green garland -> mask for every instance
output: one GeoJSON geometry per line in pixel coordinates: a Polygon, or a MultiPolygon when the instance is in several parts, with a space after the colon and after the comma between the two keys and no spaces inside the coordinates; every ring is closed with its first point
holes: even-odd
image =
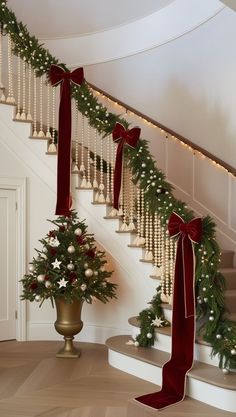
{"type": "MultiPolygon", "coordinates": [[[[225,368],[236,368],[236,323],[224,318],[225,309],[224,294],[224,278],[218,270],[220,258],[220,250],[215,238],[215,225],[211,217],[207,216],[203,218],[203,236],[201,244],[195,245],[196,269],[197,318],[201,320],[202,325],[199,331],[203,339],[212,345],[212,355],[219,355],[219,366],[225,368]]],[[[172,187],[165,179],[164,173],[158,168],[148,149],[148,142],[142,138],[135,149],[125,147],[125,156],[127,163],[131,170],[134,183],[140,182],[140,186],[144,191],[145,202],[148,203],[152,214],[156,211],[160,214],[162,223],[165,227],[172,211],[177,212],[185,221],[189,221],[194,217],[193,212],[188,209],[184,202],[176,199],[172,193],[172,187]]],[[[35,69],[37,75],[47,74],[52,64],[58,64],[68,71],[65,65],[52,56],[38,41],[35,37],[30,35],[25,25],[17,21],[15,14],[6,6],[6,1],[0,0],[0,19],[3,33],[10,33],[14,46],[13,52],[18,55],[35,69]]],[[[129,124],[126,120],[108,111],[104,105],[100,104],[85,80],[80,87],[74,86],[72,90],[73,97],[76,99],[78,110],[89,119],[89,123],[105,137],[111,133],[116,122],[121,122],[127,129],[129,124]]],[[[154,328],[151,324],[153,317],[152,307],[144,320],[141,317],[141,333],[140,342],[142,346],[150,345],[154,340],[144,336],[151,332],[154,334],[154,328]]],[[[160,307],[161,301],[157,294],[155,299],[156,305],[160,307]]]]}

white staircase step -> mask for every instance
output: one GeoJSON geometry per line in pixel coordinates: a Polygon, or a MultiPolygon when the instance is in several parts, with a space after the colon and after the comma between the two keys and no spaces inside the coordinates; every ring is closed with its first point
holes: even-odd
{"type": "MultiPolygon", "coordinates": [[[[195,360],[200,361],[207,364],[218,367],[219,363],[218,356],[211,357],[211,353],[212,349],[210,345],[205,342],[198,339],[195,344],[195,357],[194,355],[195,360]]],[[[169,353],[171,352],[171,327],[163,327],[161,328],[157,328],[155,334],[155,341],[153,347],[155,349],[169,353]]],[[[135,339],[140,332],[139,321],[138,323],[137,317],[131,317],[128,321],[132,328],[132,337],[135,339]]]]}
{"type": "MultiPolygon", "coordinates": [[[[236,374],[232,373],[226,375],[218,368],[195,360],[193,369],[188,372],[187,379],[187,388],[186,392],[187,396],[210,405],[236,414],[236,374]]],[[[130,340],[129,336],[116,336],[108,339],[106,343],[109,350],[108,356],[110,365],[116,368],[140,378],[158,385],[162,384],[162,365],[169,360],[169,354],[165,352],[150,348],[135,347],[131,345],[125,344],[130,340]]],[[[160,389],[157,386],[157,391],[160,389]]]]}

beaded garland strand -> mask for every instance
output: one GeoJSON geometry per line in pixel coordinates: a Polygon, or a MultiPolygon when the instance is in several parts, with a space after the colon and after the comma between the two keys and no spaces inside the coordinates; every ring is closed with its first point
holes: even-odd
{"type": "MultiPolygon", "coordinates": [[[[223,317],[225,309],[223,292],[224,286],[224,278],[218,270],[220,258],[220,250],[215,238],[215,225],[211,217],[207,216],[203,218],[203,236],[201,244],[195,246],[196,268],[197,318],[205,318],[201,330],[201,335],[205,341],[211,344],[213,355],[219,354],[219,366],[224,369],[231,368],[236,368],[236,323],[223,317]]],[[[172,193],[172,187],[165,179],[164,173],[156,167],[155,163],[148,149],[147,140],[140,139],[138,145],[135,149],[125,147],[124,155],[129,164],[134,182],[139,183],[145,199],[145,205],[149,202],[149,210],[153,215],[157,209],[162,225],[166,229],[166,224],[173,210],[187,222],[193,218],[193,212],[186,207],[185,203],[175,198],[172,193]]],[[[9,49],[13,49],[14,54],[18,54],[34,69],[37,76],[47,74],[52,64],[59,64],[59,61],[40,45],[37,39],[30,35],[26,27],[22,22],[18,22],[15,15],[6,5],[6,1],[0,0],[0,19],[4,33],[9,33],[9,49]]],[[[80,87],[74,86],[72,90],[72,95],[76,99],[79,111],[88,118],[90,126],[96,128],[104,138],[111,133],[116,122],[121,123],[126,129],[130,125],[126,120],[108,111],[106,107],[98,102],[85,80],[80,87]]],[[[8,57],[9,67],[9,90],[7,102],[14,102],[12,83],[12,61],[9,53],[8,57]]],[[[141,333],[145,334],[145,326],[152,330],[154,326],[150,326],[152,318],[141,323],[141,333]]],[[[142,345],[150,345],[154,340],[143,337],[142,345]]],[[[160,303],[159,294],[155,300],[156,304],[160,303]]],[[[66,70],[65,64],[60,64],[66,70]]],[[[152,317],[151,311],[147,316],[152,317]]]]}

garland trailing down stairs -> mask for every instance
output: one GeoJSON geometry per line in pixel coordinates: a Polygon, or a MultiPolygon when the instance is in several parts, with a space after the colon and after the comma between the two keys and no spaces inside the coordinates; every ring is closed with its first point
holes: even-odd
{"type": "MultiPolygon", "coordinates": [[[[201,325],[199,329],[202,339],[211,345],[213,355],[219,355],[219,366],[224,369],[236,368],[236,322],[225,316],[225,301],[224,297],[225,281],[222,273],[219,269],[220,261],[220,250],[215,238],[215,224],[209,215],[203,218],[203,236],[200,244],[195,245],[196,269],[197,317],[201,325]]],[[[187,207],[185,203],[175,198],[170,184],[166,181],[164,173],[157,166],[148,149],[148,141],[140,139],[136,148],[125,147],[125,163],[137,192],[136,205],[141,207],[141,217],[146,217],[145,230],[149,230],[148,239],[143,237],[142,222],[137,211],[137,221],[138,235],[134,245],[141,246],[145,241],[147,253],[145,261],[151,260],[152,244],[150,244],[152,224],[160,223],[159,229],[166,236],[166,225],[170,216],[173,211],[179,214],[186,223],[194,217],[194,213],[187,207]]],[[[3,35],[8,34],[8,58],[9,78],[8,93],[6,102],[10,104],[15,103],[13,92],[12,69],[12,61],[11,52],[18,56],[19,69],[21,58],[23,62],[23,72],[27,69],[29,74],[34,73],[34,89],[38,77],[40,84],[40,112],[39,133],[37,134],[38,127],[36,114],[33,114],[34,127],[33,132],[33,137],[43,137],[43,110],[42,93],[44,81],[52,64],[58,64],[68,71],[65,64],[61,63],[42,46],[35,37],[30,35],[26,27],[22,22],[18,22],[15,15],[7,6],[5,1],[0,0],[0,13],[1,31],[3,35]]],[[[130,127],[128,121],[109,111],[98,100],[85,80],[80,87],[73,86],[72,93],[76,108],[87,121],[88,126],[94,128],[95,134],[103,137],[103,142],[111,140],[110,136],[116,123],[120,123],[126,128],[130,127]]],[[[141,332],[138,341],[141,346],[149,346],[153,344],[154,338],[154,326],[150,325],[156,317],[165,320],[160,309],[163,297],[157,292],[150,308],[140,314],[141,332]]],[[[82,184],[84,188],[96,187],[96,177],[92,185],[90,161],[92,155],[89,145],[86,153],[88,162],[86,174],[84,167],[85,146],[81,136],[81,165],[80,169],[83,173],[82,184]]],[[[102,174],[107,157],[102,153],[103,145],[99,154],[95,153],[95,142],[92,147],[94,176],[99,165],[102,174]]],[[[52,116],[52,129],[51,129],[48,116],[46,137],[50,139],[53,151],[56,149],[55,112],[52,116]]],[[[17,119],[26,120],[32,119],[30,111],[26,112],[25,92],[26,88],[23,83],[23,106],[17,106],[17,119]]],[[[101,182],[98,191],[97,201],[103,203],[110,200],[109,192],[104,198],[104,186],[101,182]]],[[[108,174],[107,183],[112,181],[112,168],[107,160],[108,174]]],[[[153,264],[157,271],[163,266],[157,262],[158,252],[153,264]]],[[[129,230],[134,228],[134,206],[132,218],[128,226],[129,230]]],[[[160,294],[169,298],[171,293],[166,289],[160,294]]],[[[5,102],[5,94],[1,84],[2,94],[1,102],[5,102]]],[[[125,217],[123,231],[127,230],[127,222],[125,217]]],[[[77,147],[77,159],[74,164],[78,166],[78,144],[77,147]]],[[[165,243],[165,252],[171,244],[165,243]]],[[[55,91],[51,101],[55,103],[55,91]]],[[[20,88],[18,82],[18,96],[20,96],[20,88]]],[[[124,214],[124,210],[120,212],[111,214],[124,214]]],[[[226,299],[228,295],[226,290],[226,299]]],[[[169,256],[166,261],[170,260],[169,256]]]]}

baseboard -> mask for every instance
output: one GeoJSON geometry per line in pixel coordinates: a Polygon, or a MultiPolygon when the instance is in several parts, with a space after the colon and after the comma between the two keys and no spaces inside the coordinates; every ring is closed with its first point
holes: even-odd
{"type": "MultiPolygon", "coordinates": [[[[79,334],[75,336],[75,340],[77,341],[95,343],[104,344],[107,339],[118,334],[123,334],[130,335],[130,328],[117,328],[101,325],[103,324],[85,323],[82,330],[79,334]]],[[[54,322],[27,322],[27,340],[61,340],[62,336],[57,333],[54,327],[54,322]]]]}

